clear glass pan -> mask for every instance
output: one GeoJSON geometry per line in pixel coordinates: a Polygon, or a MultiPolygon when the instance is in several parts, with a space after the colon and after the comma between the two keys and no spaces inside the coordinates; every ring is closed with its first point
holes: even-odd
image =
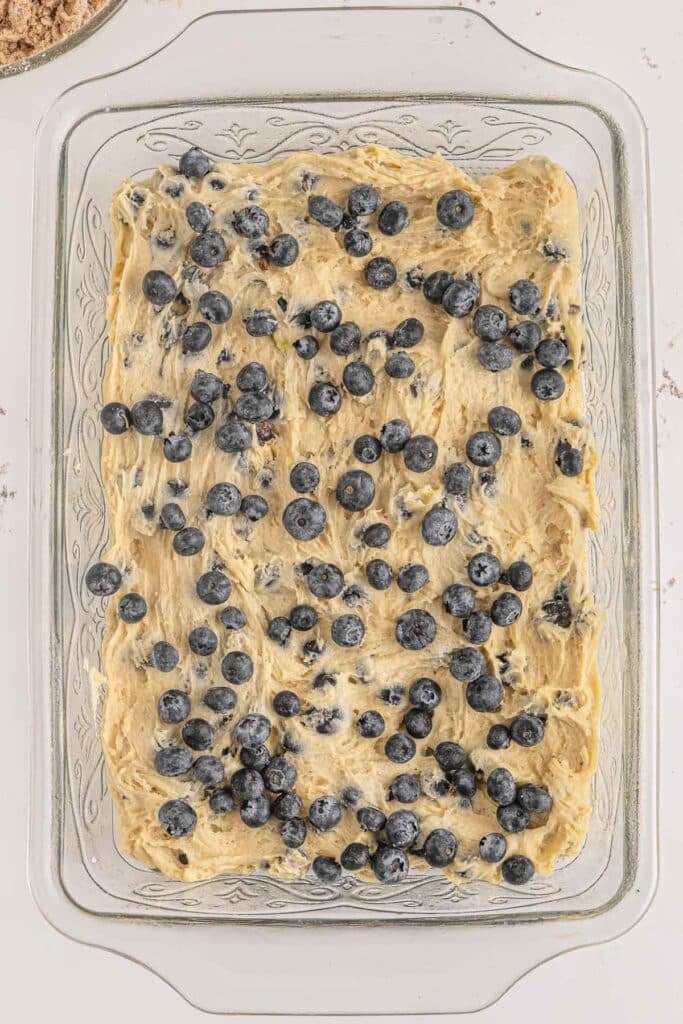
{"type": "Polygon", "coordinates": [[[649,903],[656,878],[655,723],[657,677],[656,488],[653,438],[647,164],[644,128],[630,99],[609,81],[545,61],[502,35],[480,15],[459,9],[367,9],[225,12],[200,17],[166,47],[131,68],[76,86],[55,103],[42,124],[35,157],[41,168],[35,202],[32,407],[33,473],[31,642],[34,736],[31,880],[39,904],[54,925],[76,938],[122,952],[152,967],[205,1010],[239,1013],[424,1013],[473,1010],[490,1002],[530,967],[572,946],[607,940],[632,925],[649,903]],[[262,874],[186,884],[167,881],[119,853],[98,738],[100,694],[92,692],[91,670],[99,664],[102,611],[82,586],[85,571],[105,545],[107,528],[99,470],[98,400],[107,349],[105,306],[110,258],[108,208],[111,192],[125,175],[146,175],[160,161],[175,159],[190,143],[200,145],[217,159],[261,161],[303,149],[337,150],[376,141],[415,155],[437,150],[475,175],[541,152],[565,166],[577,188],[582,220],[584,313],[588,337],[584,374],[588,412],[602,458],[597,482],[603,519],[591,546],[591,578],[605,621],[599,654],[603,681],[602,742],[590,830],[583,852],[552,875],[521,889],[477,883],[454,887],[439,875],[421,874],[389,890],[352,879],[332,888],[307,879],[284,883],[262,874]],[[482,953],[494,940],[500,952],[493,982],[482,953]],[[259,61],[243,61],[244,41],[259,36],[259,61]],[[258,947],[271,946],[266,987],[258,947]],[[205,58],[220,40],[220,67],[205,58]]]}

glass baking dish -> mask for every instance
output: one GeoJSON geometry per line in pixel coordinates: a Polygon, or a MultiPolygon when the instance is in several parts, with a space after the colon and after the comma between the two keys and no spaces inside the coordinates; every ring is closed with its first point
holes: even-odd
{"type": "Polygon", "coordinates": [[[31,580],[31,647],[34,724],[31,882],[40,908],[56,926],[75,938],[122,952],[152,967],[202,1009],[238,1013],[421,1013],[472,1010],[489,1003],[532,966],[570,947],[606,940],[630,927],[649,904],[656,878],[655,723],[657,676],[657,538],[646,142],[639,114],[623,91],[602,78],[547,62],[500,34],[483,16],[456,8],[370,8],[212,13],[196,19],[177,38],[135,66],[81,84],[58,99],[42,122],[36,152],[32,381],[33,492],[31,580]],[[310,878],[286,882],[261,874],[175,883],[130,860],[119,851],[98,736],[102,689],[97,683],[103,608],[83,587],[84,572],[106,546],[107,526],[100,475],[98,408],[107,347],[105,307],[111,257],[108,212],[111,193],[124,176],[146,176],[159,161],[173,161],[190,145],[199,145],[216,159],[261,162],[299,150],[336,151],[376,141],[413,155],[438,151],[473,174],[487,173],[527,154],[542,153],[564,165],[578,190],[582,226],[584,314],[588,342],[583,367],[588,412],[601,457],[597,485],[603,520],[590,545],[591,578],[604,621],[599,659],[603,682],[602,739],[590,830],[583,851],[553,874],[519,889],[473,881],[456,887],[439,874],[420,873],[391,889],[351,878],[331,887],[310,878]],[[258,38],[259,61],[243,61],[244,42],[258,38]],[[482,954],[496,943],[495,979],[482,954]],[[209,59],[220,39],[220,67],[209,59]],[[267,968],[258,950],[270,946],[267,968]],[[266,968],[272,985],[258,984],[266,968]]]}

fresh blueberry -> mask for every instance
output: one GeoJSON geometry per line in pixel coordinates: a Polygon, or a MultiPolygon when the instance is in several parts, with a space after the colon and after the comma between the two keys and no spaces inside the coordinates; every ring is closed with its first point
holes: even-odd
{"type": "Polygon", "coordinates": [[[98,562],[89,568],[85,576],[85,583],[88,590],[96,596],[101,597],[107,597],[112,595],[120,588],[122,581],[122,576],[118,569],[112,564],[103,562],[98,562]]]}
{"type": "Polygon", "coordinates": [[[509,731],[504,725],[496,724],[491,727],[488,732],[486,741],[487,745],[490,749],[507,749],[510,745],[510,736],[509,731]]]}
{"type": "Polygon", "coordinates": [[[373,870],[378,880],[385,884],[395,884],[405,880],[408,876],[409,870],[409,859],[403,850],[390,847],[379,847],[372,856],[371,862],[373,870]]]}
{"type": "Polygon", "coordinates": [[[336,488],[336,498],[338,502],[344,509],[354,512],[362,511],[370,506],[375,496],[375,487],[373,479],[365,470],[351,470],[341,475],[336,488]]]}
{"type": "Polygon", "coordinates": [[[135,403],[131,409],[131,419],[133,426],[137,432],[145,436],[153,436],[161,434],[163,427],[163,412],[158,402],[150,400],[142,400],[135,403]]]}
{"type": "Polygon", "coordinates": [[[304,335],[295,342],[293,346],[298,356],[305,360],[309,360],[315,357],[319,350],[319,343],[313,335],[304,335]]]}
{"type": "Polygon", "coordinates": [[[415,364],[412,358],[405,352],[400,351],[390,354],[385,363],[384,369],[387,375],[395,379],[407,379],[415,372],[415,364]]]}
{"type": "Polygon", "coordinates": [[[350,214],[354,217],[370,215],[376,211],[380,205],[381,199],[379,192],[372,185],[362,184],[351,189],[348,196],[347,203],[347,207],[350,214]]]}
{"type": "Polygon", "coordinates": [[[267,373],[264,366],[257,362],[251,362],[244,365],[237,374],[236,381],[236,385],[239,390],[246,393],[257,392],[261,392],[267,387],[268,381],[267,373]]]}
{"type": "Polygon", "coordinates": [[[473,318],[473,328],[476,335],[484,342],[496,342],[504,337],[508,329],[508,320],[504,310],[494,305],[486,304],[479,307],[476,311],[473,318]]]}
{"type": "Polygon", "coordinates": [[[360,735],[364,738],[376,738],[383,734],[385,727],[385,722],[383,717],[378,711],[370,710],[361,714],[358,719],[357,728],[360,735]]]}
{"type": "Polygon", "coordinates": [[[342,874],[342,870],[340,866],[332,857],[326,856],[316,856],[311,864],[313,872],[320,882],[329,884],[338,882],[342,874]]]}
{"type": "Polygon", "coordinates": [[[202,699],[204,704],[216,713],[226,713],[232,710],[236,706],[237,700],[237,694],[232,688],[224,686],[213,686],[206,691],[202,699]]]}
{"type": "Polygon", "coordinates": [[[225,779],[225,770],[223,764],[219,758],[209,755],[202,755],[194,762],[193,771],[194,776],[205,788],[213,788],[219,785],[225,779]]]}
{"type": "Polygon", "coordinates": [[[415,756],[416,750],[416,746],[414,740],[409,736],[403,733],[394,733],[385,741],[384,750],[386,755],[393,763],[402,764],[409,762],[415,756]]]}
{"type": "Polygon", "coordinates": [[[382,447],[379,441],[374,437],[370,435],[361,435],[354,443],[353,450],[355,457],[360,461],[366,464],[370,464],[375,462],[380,458],[382,447]]]}
{"type": "Polygon", "coordinates": [[[340,389],[332,383],[326,382],[318,382],[312,386],[309,392],[308,399],[309,405],[313,412],[323,417],[330,417],[338,412],[342,401],[342,395],[340,389]]]}
{"type": "Polygon", "coordinates": [[[363,795],[361,789],[352,785],[348,785],[343,787],[340,794],[342,803],[345,808],[351,808],[356,806],[363,795]]]}
{"type": "Polygon", "coordinates": [[[212,605],[218,605],[224,603],[229,597],[232,589],[230,581],[226,575],[219,570],[210,570],[199,577],[196,584],[196,588],[197,596],[205,603],[212,605]]]}
{"type": "Polygon", "coordinates": [[[418,609],[410,609],[398,617],[395,633],[397,642],[407,650],[421,650],[428,646],[434,641],[436,634],[436,623],[433,617],[428,612],[418,609]]]}
{"type": "Polygon", "coordinates": [[[297,493],[304,494],[314,491],[320,482],[320,475],[319,471],[315,465],[309,462],[299,462],[291,469],[289,480],[292,487],[297,493]]]}
{"type": "Polygon", "coordinates": [[[397,582],[400,589],[406,593],[413,593],[419,590],[429,582],[429,573],[427,568],[423,565],[415,563],[410,563],[399,570],[397,577],[397,582]]]}
{"type": "Polygon", "coordinates": [[[375,380],[374,374],[370,367],[363,361],[358,360],[345,365],[342,376],[344,385],[349,393],[357,397],[361,397],[370,394],[374,386],[375,380]]]}
{"type": "Polygon", "coordinates": [[[549,813],[553,805],[553,800],[547,790],[540,786],[533,784],[525,784],[520,786],[517,792],[517,802],[523,809],[530,813],[545,814],[549,813]]]}
{"type": "Polygon", "coordinates": [[[215,402],[224,395],[225,388],[222,380],[217,376],[203,370],[196,370],[192,383],[190,391],[191,395],[199,404],[207,404],[215,402]]]}
{"type": "Polygon", "coordinates": [[[307,631],[313,628],[317,624],[318,616],[316,610],[309,605],[303,604],[294,607],[291,611],[289,617],[289,621],[292,628],[301,631],[307,631]]]}
{"type": "Polygon", "coordinates": [[[337,229],[341,224],[344,216],[344,212],[341,206],[327,197],[319,195],[311,195],[308,200],[308,213],[312,218],[325,227],[332,229],[337,229]]]}
{"type": "Polygon", "coordinates": [[[265,796],[259,796],[254,798],[246,800],[241,806],[240,811],[240,817],[244,824],[252,828],[259,828],[266,824],[270,816],[270,806],[268,800],[265,796]]]}
{"type": "Polygon", "coordinates": [[[186,218],[189,225],[192,230],[198,233],[205,231],[208,227],[212,219],[213,214],[210,208],[202,202],[196,201],[189,203],[186,209],[186,218]]]}
{"type": "Polygon", "coordinates": [[[479,856],[484,862],[491,863],[496,863],[500,861],[504,858],[507,851],[507,841],[501,833],[490,833],[480,838],[479,849],[479,856]]]}
{"type": "Polygon", "coordinates": [[[478,431],[469,437],[466,443],[466,453],[469,460],[476,465],[482,467],[488,467],[496,464],[501,456],[501,444],[496,435],[488,431],[478,431]]]}
{"type": "Polygon", "coordinates": [[[218,638],[215,632],[207,626],[200,626],[191,630],[188,636],[188,644],[191,651],[198,656],[210,656],[216,651],[218,644],[218,638]]]}
{"type": "Polygon", "coordinates": [[[488,713],[498,710],[502,704],[504,695],[503,685],[497,678],[484,674],[467,684],[466,691],[466,699],[468,704],[475,712],[488,713]]]}
{"type": "Polygon", "coordinates": [[[422,739],[429,735],[432,729],[432,717],[431,712],[421,708],[411,708],[407,713],[404,719],[405,728],[409,735],[415,739],[422,739]]]}
{"type": "Polygon", "coordinates": [[[278,756],[273,758],[265,768],[263,772],[263,776],[266,787],[270,792],[279,793],[284,793],[292,791],[297,781],[297,771],[294,765],[284,757],[278,756]]]}
{"type": "Polygon", "coordinates": [[[220,620],[224,627],[229,630],[239,630],[243,629],[247,622],[246,616],[242,610],[234,606],[229,606],[220,612],[220,620]]]}
{"type": "Polygon", "coordinates": [[[321,599],[331,599],[338,596],[344,588],[344,575],[338,567],[330,563],[320,563],[310,569],[306,577],[306,584],[313,595],[321,599]]]}
{"type": "Polygon", "coordinates": [[[480,651],[471,647],[464,647],[452,652],[449,665],[450,674],[460,682],[469,683],[483,674],[486,666],[484,657],[480,651]]]}
{"type": "Polygon", "coordinates": [[[480,346],[477,355],[478,360],[483,367],[491,372],[500,372],[508,369],[512,366],[514,359],[514,354],[512,348],[504,343],[500,343],[486,342],[480,346]]]}
{"type": "Polygon", "coordinates": [[[182,462],[189,458],[192,452],[192,442],[188,435],[171,433],[164,441],[163,446],[164,456],[169,462],[176,463],[182,462]]]}
{"type": "Polygon", "coordinates": [[[508,333],[508,337],[514,346],[518,351],[526,354],[533,353],[537,348],[541,340],[541,329],[539,325],[532,321],[524,321],[511,327],[508,333]]]}
{"type": "Polygon", "coordinates": [[[187,410],[185,414],[185,423],[193,432],[198,433],[208,428],[214,422],[215,416],[214,410],[210,404],[202,402],[194,402],[187,410]]]}
{"type": "Polygon", "coordinates": [[[393,419],[384,424],[380,431],[379,440],[381,447],[385,450],[391,453],[396,453],[404,449],[411,435],[411,428],[404,420],[398,419],[393,419]]]}
{"type": "Polygon", "coordinates": [[[472,557],[469,561],[467,567],[468,576],[472,583],[480,587],[490,586],[496,584],[500,579],[502,572],[501,564],[498,558],[494,555],[487,552],[480,552],[472,557]]]}
{"type": "Polygon", "coordinates": [[[120,435],[127,431],[131,423],[130,412],[128,407],[118,402],[112,402],[105,405],[100,412],[100,421],[107,432],[114,435],[120,435]]]}
{"type": "Polygon", "coordinates": [[[368,527],[363,531],[362,538],[365,545],[374,548],[382,548],[386,546],[391,537],[391,530],[386,524],[378,523],[368,527]]]}
{"type": "Polygon", "coordinates": [[[531,860],[525,856],[517,854],[510,857],[505,860],[502,865],[502,874],[503,878],[508,884],[517,885],[523,885],[530,881],[534,874],[534,866],[531,860]]]}
{"type": "Polygon", "coordinates": [[[250,713],[239,720],[235,727],[234,732],[235,740],[242,746],[254,749],[264,744],[270,735],[271,731],[271,724],[268,719],[264,715],[257,713],[250,713]]]}
{"type": "Polygon", "coordinates": [[[536,283],[527,279],[520,279],[511,286],[509,294],[509,300],[512,307],[518,314],[527,316],[534,315],[539,311],[541,296],[540,289],[536,283]]]}
{"type": "Polygon", "coordinates": [[[516,833],[520,832],[527,828],[529,823],[529,813],[522,808],[519,804],[514,802],[503,806],[499,806],[496,813],[496,817],[499,825],[507,832],[516,833]]]}
{"type": "Polygon", "coordinates": [[[442,601],[445,611],[454,617],[465,618],[473,612],[475,607],[475,595],[471,588],[463,584],[452,584],[442,593],[442,601]]]}
{"type": "Polygon", "coordinates": [[[394,236],[400,233],[409,225],[410,221],[408,210],[405,204],[399,201],[393,201],[386,204],[379,214],[377,223],[380,231],[384,234],[390,236],[394,236]]]}
{"type": "Polygon", "coordinates": [[[240,396],[235,403],[234,412],[240,419],[255,423],[270,419],[274,413],[274,407],[272,401],[267,395],[263,394],[248,393],[240,396]]]}
{"type": "Polygon", "coordinates": [[[261,495],[250,494],[243,497],[240,504],[240,512],[251,522],[257,522],[266,516],[269,510],[268,502],[261,495]]]}
{"type": "Polygon", "coordinates": [[[211,726],[206,720],[199,718],[196,718],[187,720],[182,729],[182,737],[187,746],[194,750],[204,750],[210,748],[213,742],[213,731],[211,726]]]}
{"type": "Polygon", "coordinates": [[[151,666],[159,671],[166,673],[171,671],[178,665],[179,659],[179,654],[176,648],[171,644],[166,641],[158,641],[153,647],[150,655],[149,662],[151,666]]]}
{"type": "Polygon", "coordinates": [[[512,803],[516,800],[517,788],[514,779],[510,771],[504,767],[500,767],[495,769],[489,774],[486,785],[487,793],[491,800],[498,805],[507,805],[512,803]]]}
{"type": "MultiPolygon", "coordinates": [[[[221,663],[221,671],[224,679],[228,682],[237,685],[247,682],[253,676],[253,662],[249,655],[240,651],[233,651],[225,655],[221,663]]],[[[256,716],[260,719],[264,716],[256,716]]]]}
{"type": "Polygon", "coordinates": [[[356,815],[359,826],[362,830],[374,833],[380,832],[385,826],[387,820],[385,816],[379,809],[371,807],[364,807],[357,810],[356,815]]]}
{"type": "Polygon", "coordinates": [[[514,718],[509,727],[512,740],[518,744],[525,747],[531,747],[541,742],[544,737],[544,724],[541,718],[535,715],[523,713],[514,718]]]}
{"type": "Polygon", "coordinates": [[[200,296],[198,303],[199,313],[210,323],[217,325],[223,324],[230,320],[232,313],[232,304],[229,298],[219,291],[209,291],[200,296]]]}
{"type": "Polygon", "coordinates": [[[242,453],[251,447],[253,438],[251,428],[246,424],[242,422],[235,416],[231,414],[223,425],[216,430],[215,441],[218,448],[227,453],[242,453]]]}
{"type": "Polygon", "coordinates": [[[193,238],[189,248],[190,256],[195,263],[204,268],[213,268],[226,260],[227,256],[227,247],[221,234],[212,230],[207,230],[193,238]]]}
{"type": "Polygon", "coordinates": [[[290,690],[281,690],[273,697],[273,707],[276,713],[281,717],[289,718],[297,715],[301,708],[301,703],[297,694],[290,690]]]}
{"type": "Polygon", "coordinates": [[[467,754],[460,744],[450,741],[443,741],[436,745],[434,753],[437,762],[444,771],[457,771],[463,766],[467,758],[467,754]]]}
{"type": "Polygon", "coordinates": [[[307,833],[307,827],[305,821],[295,816],[291,819],[285,820],[280,827],[280,835],[285,846],[291,849],[296,849],[302,846],[305,841],[307,833]]]}
{"type": "Polygon", "coordinates": [[[359,350],[361,338],[361,331],[357,324],[350,321],[339,323],[332,331],[330,337],[330,348],[336,355],[343,356],[347,356],[359,350]]]}
{"type": "Polygon", "coordinates": [[[209,796],[209,806],[212,812],[216,814],[226,814],[233,810],[234,806],[234,800],[232,795],[228,789],[224,788],[214,789],[209,796]]]}
{"type": "Polygon", "coordinates": [[[342,808],[340,803],[334,796],[320,796],[314,800],[309,807],[308,817],[312,825],[320,831],[328,831],[335,828],[341,820],[342,814],[342,808]]]}
{"type": "Polygon", "coordinates": [[[471,277],[455,277],[444,293],[442,299],[442,307],[451,317],[463,318],[470,314],[479,296],[479,286],[471,277]]]}
{"type": "Polygon", "coordinates": [[[383,257],[374,257],[365,267],[365,278],[368,285],[373,288],[379,290],[386,290],[396,282],[397,276],[396,268],[393,262],[387,258],[383,257]]]}
{"type": "Polygon", "coordinates": [[[469,225],[473,218],[475,210],[474,201],[468,192],[458,189],[445,192],[438,200],[436,212],[438,221],[443,225],[451,229],[460,230],[469,225]]]}
{"type": "Polygon", "coordinates": [[[290,502],[286,507],[283,513],[282,520],[286,530],[295,539],[301,541],[311,541],[320,535],[325,528],[327,520],[326,512],[318,502],[307,498],[298,498],[290,502]]]}
{"type": "Polygon", "coordinates": [[[280,794],[273,804],[272,808],[273,816],[282,821],[290,821],[298,817],[302,809],[302,800],[297,794],[290,792],[280,794]]]}
{"type": "Polygon", "coordinates": [[[259,238],[267,231],[270,224],[270,220],[268,214],[260,207],[256,205],[252,205],[234,212],[233,225],[237,233],[243,237],[253,240],[259,238]]]}
{"type": "Polygon", "coordinates": [[[202,150],[197,147],[192,147],[181,156],[179,163],[179,170],[182,175],[189,178],[203,178],[208,174],[211,168],[211,163],[208,157],[202,150]]]}
{"type": "Polygon", "coordinates": [[[206,507],[212,514],[223,516],[230,516],[236,514],[239,510],[241,500],[242,496],[237,487],[231,483],[222,482],[214,485],[209,491],[206,498],[206,507]]]}
{"type": "Polygon", "coordinates": [[[407,774],[402,774],[393,779],[390,785],[390,796],[399,802],[405,804],[415,803],[420,797],[421,789],[419,780],[414,776],[407,774]]]}
{"type": "MultiPolygon", "coordinates": [[[[261,773],[271,759],[270,750],[263,744],[259,744],[253,747],[242,747],[239,753],[239,757],[240,761],[245,767],[253,769],[261,773]]],[[[284,737],[283,739],[283,748],[284,746],[284,737]]]]}
{"type": "Polygon", "coordinates": [[[579,450],[574,448],[565,441],[560,441],[557,446],[555,462],[562,474],[568,477],[574,477],[579,475],[583,471],[584,463],[583,455],[579,450]]]}
{"type": "Polygon", "coordinates": [[[363,623],[359,616],[354,614],[344,614],[333,620],[331,627],[331,635],[334,642],[338,645],[347,648],[356,647],[361,644],[365,635],[365,628],[363,623]]]}
{"type": "Polygon", "coordinates": [[[488,425],[493,432],[501,436],[512,436],[517,434],[521,429],[522,423],[521,418],[517,412],[510,408],[505,406],[496,406],[489,411],[488,418],[488,425]]]}
{"type": "Polygon", "coordinates": [[[283,616],[275,616],[269,623],[267,629],[267,634],[270,639],[284,648],[291,633],[291,627],[288,619],[283,616]]]}
{"type": "Polygon", "coordinates": [[[394,330],[391,336],[391,343],[392,347],[403,349],[413,347],[421,341],[424,335],[424,325],[420,320],[414,317],[410,317],[400,322],[394,330]]]}
{"type": "Polygon", "coordinates": [[[486,643],[491,634],[492,628],[492,621],[489,614],[483,611],[475,611],[463,621],[463,631],[466,638],[472,644],[480,645],[486,643]]]}
{"type": "Polygon", "coordinates": [[[366,567],[366,575],[369,583],[375,590],[386,590],[390,586],[393,579],[393,571],[390,565],[385,561],[381,559],[372,559],[366,567]]]}
{"type": "Polygon", "coordinates": [[[150,270],[144,276],[142,282],[142,291],[145,298],[153,305],[159,307],[172,303],[177,296],[178,288],[173,278],[165,272],[160,270],[150,270]]]}
{"type": "Polygon", "coordinates": [[[253,337],[267,337],[272,335],[277,328],[277,319],[274,314],[267,310],[256,310],[251,314],[244,318],[244,325],[248,334],[253,337]]]}
{"type": "Polygon", "coordinates": [[[493,602],[490,613],[492,621],[498,626],[503,627],[509,626],[517,622],[521,615],[523,608],[522,603],[518,596],[510,591],[504,591],[493,602]]]}
{"type": "Polygon", "coordinates": [[[474,797],[477,787],[477,781],[475,773],[468,768],[463,767],[454,771],[449,771],[445,773],[448,781],[455,791],[457,795],[465,799],[470,800],[474,797]]]}
{"type": "Polygon", "coordinates": [[[141,595],[131,592],[122,597],[119,602],[118,609],[118,613],[121,620],[128,624],[134,624],[140,622],[145,616],[147,612],[147,603],[141,595]]]}
{"type": "Polygon", "coordinates": [[[359,228],[350,228],[344,235],[343,241],[346,252],[352,257],[363,257],[369,255],[373,247],[372,239],[369,233],[359,228]]]}
{"type": "Polygon", "coordinates": [[[268,250],[268,258],[271,264],[278,267],[288,267],[294,264],[299,255],[299,247],[295,238],[290,234],[279,234],[273,238],[268,250]]]}
{"type": "Polygon", "coordinates": [[[191,753],[183,747],[174,746],[170,746],[161,749],[155,754],[154,764],[156,772],[165,777],[176,777],[187,773],[192,766],[193,761],[193,757],[191,753]]]}
{"type": "Polygon", "coordinates": [[[453,275],[444,270],[439,270],[428,276],[424,282],[423,287],[423,293],[425,298],[431,303],[435,305],[441,305],[446,292],[456,280],[453,275]]]}
{"type": "MultiPolygon", "coordinates": [[[[340,308],[334,301],[328,300],[324,300],[315,304],[310,311],[310,318],[311,326],[316,330],[322,333],[329,333],[334,331],[341,323],[342,314],[340,308]]],[[[348,326],[357,327],[355,324],[348,326]]]]}
{"type": "Polygon", "coordinates": [[[565,382],[561,374],[556,369],[544,369],[536,372],[533,376],[531,382],[531,390],[535,397],[542,401],[558,400],[563,394],[565,390],[565,382]]]}
{"type": "Polygon", "coordinates": [[[163,505],[160,511],[160,520],[162,527],[169,530],[176,531],[183,529],[186,524],[185,514],[178,504],[173,502],[170,502],[163,505]]]}
{"type": "Polygon", "coordinates": [[[564,366],[569,357],[568,349],[566,344],[562,339],[556,338],[547,338],[540,342],[535,354],[538,361],[543,367],[554,369],[564,366]]]}
{"type": "Polygon", "coordinates": [[[193,833],[197,822],[197,816],[195,811],[186,801],[179,799],[173,799],[166,802],[159,808],[158,817],[160,825],[166,834],[175,838],[187,837],[193,833]]]}
{"type": "Polygon", "coordinates": [[[451,831],[443,828],[439,828],[432,831],[426,838],[423,845],[423,854],[427,863],[432,867],[441,868],[445,867],[453,862],[457,853],[458,841],[451,831]]]}
{"type": "Polygon", "coordinates": [[[355,842],[348,845],[343,851],[340,857],[340,863],[345,870],[354,871],[360,870],[368,864],[370,860],[370,850],[366,844],[355,842]]]}
{"type": "Polygon", "coordinates": [[[458,523],[455,513],[450,509],[439,505],[432,508],[426,513],[422,521],[421,530],[422,537],[425,542],[433,546],[442,546],[451,542],[456,535],[458,523]]]}
{"type": "Polygon", "coordinates": [[[385,826],[385,833],[387,840],[394,848],[402,850],[408,849],[414,845],[419,835],[419,822],[413,811],[399,810],[388,816],[385,826]]]}
{"type": "Polygon", "coordinates": [[[412,684],[409,691],[409,699],[414,708],[432,712],[439,705],[442,696],[441,689],[436,681],[427,677],[421,677],[412,684]]]}
{"type": "Polygon", "coordinates": [[[403,457],[406,468],[414,472],[423,473],[429,471],[435,464],[438,453],[438,446],[435,440],[427,435],[416,435],[409,438],[403,449],[403,457]]]}
{"type": "Polygon", "coordinates": [[[447,467],[444,473],[444,485],[447,493],[455,495],[465,495],[469,492],[473,479],[472,469],[465,463],[454,463],[447,467]]]}

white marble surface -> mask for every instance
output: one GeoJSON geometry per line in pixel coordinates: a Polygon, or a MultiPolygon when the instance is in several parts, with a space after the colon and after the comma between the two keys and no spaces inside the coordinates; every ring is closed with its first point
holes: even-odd
{"type": "MultiPolygon", "coordinates": [[[[484,0],[459,5],[482,11],[515,38],[548,57],[603,73],[623,85],[638,103],[649,129],[652,170],[660,485],[661,490],[662,610],[660,822],[660,884],[650,911],[627,935],[609,944],[573,952],[534,970],[490,1009],[466,1018],[481,1024],[497,1021],[564,1024],[577,1021],[632,1024],[683,1021],[683,1011],[672,1000],[672,983],[678,972],[682,937],[679,870],[683,857],[683,814],[681,807],[680,735],[683,705],[680,665],[683,635],[677,621],[683,610],[683,545],[679,541],[683,487],[678,461],[683,420],[683,145],[683,8],[670,0],[653,0],[637,7],[619,0],[484,0]]],[[[29,325],[30,207],[33,133],[40,116],[53,98],[75,81],[125,63],[155,48],[192,18],[193,0],[131,0],[99,34],[71,54],[29,74],[0,82],[0,397],[0,648],[5,666],[2,690],[3,722],[0,745],[5,783],[1,799],[0,877],[4,880],[0,928],[2,1004],[10,1020],[51,1020],[82,1024],[160,1019],[169,1024],[204,1018],[154,976],[126,960],[67,941],[45,923],[32,901],[26,882],[27,757],[28,721],[25,634],[28,487],[27,480],[27,396],[29,325]]],[[[496,973],[495,951],[491,950],[491,972],[496,973]]]]}

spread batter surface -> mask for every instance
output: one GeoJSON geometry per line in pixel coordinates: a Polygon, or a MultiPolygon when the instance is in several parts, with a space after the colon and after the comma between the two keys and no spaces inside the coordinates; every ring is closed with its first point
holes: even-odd
{"type": "Polygon", "coordinates": [[[102,473],[108,501],[111,546],[85,580],[93,592],[110,596],[102,661],[107,687],[102,737],[123,850],[170,877],[189,880],[264,868],[284,878],[308,873],[330,882],[348,870],[385,882],[399,881],[410,868],[438,867],[454,880],[481,877],[520,885],[581,848],[590,816],[590,784],[596,761],[599,693],[595,664],[597,621],[586,578],[586,533],[596,525],[595,452],[584,418],[577,202],[563,170],[544,158],[531,158],[476,181],[438,157],[413,158],[370,145],[341,155],[299,154],[264,166],[215,164],[195,149],[145,182],[124,182],[113,200],[114,262],[109,313],[111,351],[104,382],[102,473]]]}

